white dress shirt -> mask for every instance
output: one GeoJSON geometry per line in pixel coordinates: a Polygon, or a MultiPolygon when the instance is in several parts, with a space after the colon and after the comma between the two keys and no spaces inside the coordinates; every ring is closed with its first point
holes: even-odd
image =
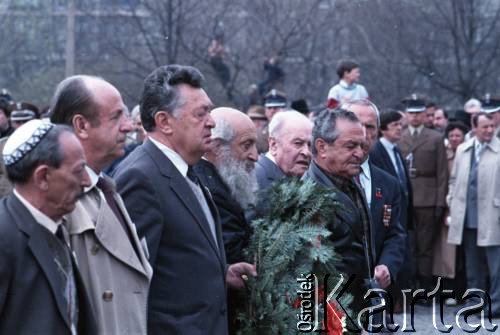
{"type": "Polygon", "coordinates": [[[395,153],[394,154],[394,149],[396,146],[396,145],[385,138],[383,137],[380,138],[380,143],[381,143],[388,154],[389,156],[395,171],[398,172],[398,167],[396,159],[397,159],[395,153]]]}
{"type": "Polygon", "coordinates": [[[361,164],[360,181],[361,185],[365,194],[366,199],[369,207],[371,206],[371,193],[372,188],[371,183],[371,175],[369,165],[369,160],[367,159],[361,164]]]}
{"type": "Polygon", "coordinates": [[[14,194],[28,210],[37,222],[38,223],[47,229],[53,234],[55,234],[58,228],[62,221],[63,220],[54,221],[46,215],[40,211],[28,202],[23,196],[18,193],[15,188],[13,191],[14,194]]]}

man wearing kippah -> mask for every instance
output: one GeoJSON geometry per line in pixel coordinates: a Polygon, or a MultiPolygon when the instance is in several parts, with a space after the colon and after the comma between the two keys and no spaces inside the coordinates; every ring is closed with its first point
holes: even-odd
{"type": "Polygon", "coordinates": [[[92,334],[96,333],[95,320],[74,257],[69,248],[66,231],[62,223],[64,215],[72,211],[78,198],[89,183],[89,178],[85,170],[85,157],[82,147],[70,128],[62,126],[55,126],[36,119],[22,126],[10,136],[3,150],[3,158],[9,178],[14,185],[14,192],[0,201],[0,334],[92,334]]]}

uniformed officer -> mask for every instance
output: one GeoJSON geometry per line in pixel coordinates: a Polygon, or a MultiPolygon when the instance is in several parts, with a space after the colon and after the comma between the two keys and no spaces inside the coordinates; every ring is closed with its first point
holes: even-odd
{"type": "Polygon", "coordinates": [[[430,289],[432,285],[432,243],[438,226],[443,224],[443,217],[445,213],[448,175],[446,151],[441,133],[424,127],[425,111],[426,102],[424,97],[413,93],[410,97],[403,99],[409,126],[404,132],[399,144],[401,151],[407,162],[413,191],[414,217],[416,257],[417,269],[417,278],[419,282],[419,288],[430,289]]]}
{"type": "Polygon", "coordinates": [[[482,107],[482,111],[488,114],[492,115],[495,131],[496,136],[500,138],[500,95],[493,95],[488,93],[481,99],[482,107]]]}

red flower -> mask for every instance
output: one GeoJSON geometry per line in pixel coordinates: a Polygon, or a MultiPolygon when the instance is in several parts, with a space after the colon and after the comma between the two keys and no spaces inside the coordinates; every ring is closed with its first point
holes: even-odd
{"type": "Polygon", "coordinates": [[[340,335],[344,333],[345,327],[345,315],[343,311],[337,308],[336,304],[332,302],[327,302],[327,313],[328,319],[323,321],[323,329],[327,330],[325,334],[330,335],[340,335]]]}
{"type": "Polygon", "coordinates": [[[336,100],[337,99],[330,98],[329,100],[328,98],[327,104],[327,108],[332,109],[334,109],[340,106],[340,101],[336,100]]]}

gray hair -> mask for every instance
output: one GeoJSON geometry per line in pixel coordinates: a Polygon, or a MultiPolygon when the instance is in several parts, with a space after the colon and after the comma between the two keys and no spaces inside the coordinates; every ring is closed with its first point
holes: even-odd
{"type": "Polygon", "coordinates": [[[216,120],[216,124],[212,131],[211,137],[213,140],[218,139],[223,141],[224,142],[228,143],[232,141],[234,139],[235,135],[234,129],[232,127],[229,122],[228,122],[224,119],[220,119],[216,120]]]}
{"type": "Polygon", "coordinates": [[[137,105],[130,111],[130,117],[133,121],[139,114],[140,116],[140,107],[141,106],[137,105]]]}
{"type": "Polygon", "coordinates": [[[287,110],[289,111],[284,111],[276,113],[273,117],[269,124],[269,136],[274,138],[278,138],[281,136],[281,132],[284,126],[287,121],[294,121],[298,123],[311,123],[311,121],[304,115],[297,111],[293,110],[287,110]]]}
{"type": "Polygon", "coordinates": [[[11,165],[5,167],[9,179],[12,183],[23,184],[27,182],[36,168],[43,164],[56,168],[59,168],[64,158],[64,153],[61,148],[62,144],[59,140],[61,135],[66,132],[73,133],[73,128],[66,125],[54,125],[47,133],[41,141],[33,149],[17,162],[11,165]]]}
{"type": "Polygon", "coordinates": [[[372,108],[375,111],[377,120],[377,127],[381,126],[380,125],[380,113],[378,108],[374,103],[367,99],[355,99],[341,104],[340,108],[346,110],[350,110],[350,106],[356,105],[359,106],[363,106],[372,108]]]}
{"type": "Polygon", "coordinates": [[[326,142],[330,144],[334,142],[338,138],[340,134],[337,129],[337,120],[343,120],[354,123],[359,123],[358,119],[354,113],[341,108],[339,108],[334,110],[330,109],[326,109],[319,113],[319,115],[315,118],[314,125],[312,132],[312,153],[314,157],[318,153],[314,144],[317,139],[322,139],[326,142]]]}
{"type": "Polygon", "coordinates": [[[481,102],[477,99],[473,98],[471,99],[469,99],[464,105],[464,110],[467,110],[471,108],[476,107],[481,108],[482,106],[481,102]]]}
{"type": "Polygon", "coordinates": [[[200,71],[194,67],[178,65],[168,65],[159,67],[146,77],[140,103],[141,117],[143,126],[146,131],[152,131],[155,127],[155,122],[154,118],[157,112],[164,111],[176,117],[177,111],[184,103],[180,95],[178,88],[179,84],[185,84],[195,88],[200,88],[204,79],[200,71]]]}

